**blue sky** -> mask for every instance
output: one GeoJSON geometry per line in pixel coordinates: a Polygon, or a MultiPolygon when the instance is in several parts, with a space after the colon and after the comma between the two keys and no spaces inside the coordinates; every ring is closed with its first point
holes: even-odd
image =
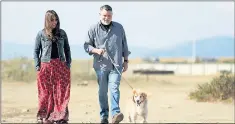
{"type": "Polygon", "coordinates": [[[37,32],[43,28],[44,24],[44,18],[45,12],[49,9],[55,10],[59,15],[61,23],[61,28],[66,31],[71,45],[76,44],[81,46],[84,42],[85,36],[90,26],[99,20],[99,7],[104,4],[108,4],[112,6],[114,13],[113,20],[121,23],[125,27],[128,43],[131,46],[145,46],[146,48],[163,49],[182,42],[217,36],[230,36],[234,37],[234,2],[166,2],[104,2],[48,2],[8,2],[4,1],[2,4],[2,42],[12,42],[24,44],[34,44],[34,42],[37,32]]]}

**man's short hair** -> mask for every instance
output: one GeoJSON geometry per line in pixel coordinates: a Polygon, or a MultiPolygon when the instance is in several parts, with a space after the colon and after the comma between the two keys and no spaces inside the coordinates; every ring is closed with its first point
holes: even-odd
{"type": "Polygon", "coordinates": [[[112,11],[112,7],[108,5],[104,5],[100,7],[100,10],[106,9],[104,10],[108,11],[112,11]]]}

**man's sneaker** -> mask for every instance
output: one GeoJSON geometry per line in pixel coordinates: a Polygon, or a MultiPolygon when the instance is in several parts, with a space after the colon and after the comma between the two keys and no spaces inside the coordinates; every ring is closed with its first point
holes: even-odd
{"type": "Polygon", "coordinates": [[[106,118],[101,120],[101,124],[109,124],[108,118],[107,120],[106,118]]]}
{"type": "Polygon", "coordinates": [[[121,113],[119,113],[115,115],[112,120],[112,123],[117,123],[121,122],[124,118],[124,115],[121,113]]]}

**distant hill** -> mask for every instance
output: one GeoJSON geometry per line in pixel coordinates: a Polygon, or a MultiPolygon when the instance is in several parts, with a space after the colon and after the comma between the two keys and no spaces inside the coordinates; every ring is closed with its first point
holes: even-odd
{"type": "MultiPolygon", "coordinates": [[[[200,39],[202,40],[197,40],[195,45],[196,47],[196,56],[203,57],[216,57],[214,58],[221,57],[234,57],[234,38],[230,37],[210,37],[212,38],[200,39]]],[[[162,57],[188,57],[192,56],[192,42],[185,42],[187,43],[179,44],[171,49],[169,50],[158,50],[152,51],[145,56],[162,57]]]]}
{"type": "MultiPolygon", "coordinates": [[[[232,37],[210,37],[212,38],[202,39],[197,41],[196,44],[196,56],[203,57],[233,57],[234,55],[234,38],[232,37]]],[[[176,45],[170,50],[163,50],[147,49],[143,47],[135,47],[129,46],[130,52],[131,50],[131,54],[130,58],[134,58],[139,57],[137,58],[156,57],[188,57],[192,56],[192,42],[184,42],[186,43],[176,45]]],[[[2,49],[1,50],[2,54],[1,59],[11,59],[11,58],[24,56],[25,57],[33,58],[33,53],[34,45],[18,44],[19,43],[4,42],[4,41],[0,44],[2,44],[2,49]]],[[[71,45],[72,57],[74,59],[85,59],[93,57],[85,53],[83,46],[84,45],[71,45]]]]}

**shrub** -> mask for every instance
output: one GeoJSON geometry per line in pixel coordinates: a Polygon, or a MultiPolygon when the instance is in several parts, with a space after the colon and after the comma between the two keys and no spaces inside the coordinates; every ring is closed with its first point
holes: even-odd
{"type": "Polygon", "coordinates": [[[213,78],[213,79],[210,83],[206,83],[198,86],[197,90],[190,93],[189,95],[190,99],[195,99],[198,101],[219,101],[234,100],[235,92],[234,90],[235,86],[234,75],[230,72],[221,72],[220,76],[213,78]]]}

